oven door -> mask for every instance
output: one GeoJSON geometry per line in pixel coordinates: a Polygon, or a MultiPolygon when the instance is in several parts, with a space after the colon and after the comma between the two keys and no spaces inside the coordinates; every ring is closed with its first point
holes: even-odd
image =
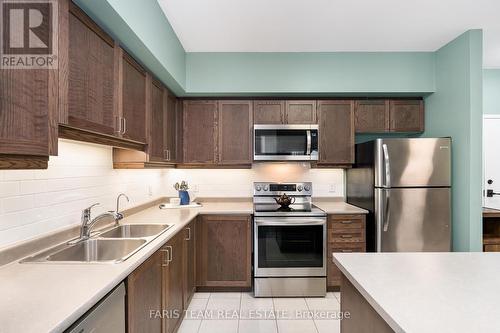
{"type": "Polygon", "coordinates": [[[292,160],[303,161],[318,160],[318,125],[254,125],[254,160],[292,160]]]}
{"type": "Polygon", "coordinates": [[[298,217],[255,217],[254,240],[254,268],[256,277],[285,277],[289,276],[316,277],[322,277],[326,276],[326,218],[298,217]]]}

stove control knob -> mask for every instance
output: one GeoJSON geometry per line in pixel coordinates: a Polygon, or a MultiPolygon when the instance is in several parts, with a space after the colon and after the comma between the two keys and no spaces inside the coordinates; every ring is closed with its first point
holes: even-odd
{"type": "Polygon", "coordinates": [[[305,185],[304,188],[305,191],[310,191],[311,190],[311,186],[309,185],[305,185]]]}
{"type": "Polygon", "coordinates": [[[256,185],[255,187],[256,191],[261,191],[262,188],[261,185],[256,185]]]}
{"type": "Polygon", "coordinates": [[[264,185],[264,189],[263,187],[264,191],[268,191],[269,189],[268,185],[264,185]]]}
{"type": "Polygon", "coordinates": [[[297,189],[300,193],[303,189],[303,186],[302,185],[298,185],[297,188],[297,189]]]}

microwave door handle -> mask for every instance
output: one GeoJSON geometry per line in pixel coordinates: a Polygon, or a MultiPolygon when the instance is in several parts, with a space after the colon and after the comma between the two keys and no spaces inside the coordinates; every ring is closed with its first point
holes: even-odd
{"type": "Polygon", "coordinates": [[[311,130],[307,130],[306,132],[307,136],[307,141],[306,156],[310,156],[311,152],[311,130]]]}

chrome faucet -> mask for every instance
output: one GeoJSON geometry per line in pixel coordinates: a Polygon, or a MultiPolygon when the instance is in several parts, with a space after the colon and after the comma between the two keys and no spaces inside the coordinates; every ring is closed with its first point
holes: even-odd
{"type": "Polygon", "coordinates": [[[90,238],[90,234],[92,229],[97,222],[106,217],[114,219],[116,223],[123,218],[122,214],[112,211],[106,212],[99,215],[92,219],[91,218],[91,209],[94,207],[99,205],[99,203],[96,203],[87,208],[82,211],[81,219],[81,223],[80,236],[79,238],[72,241],[69,243],[77,243],[86,240],[90,238]]]}
{"type": "Polygon", "coordinates": [[[118,221],[124,218],[124,216],[121,212],[120,214],[119,205],[120,199],[122,196],[126,198],[127,202],[131,201],[130,200],[129,197],[125,194],[124,193],[120,193],[117,197],[116,202],[116,213],[119,217],[119,219],[115,222],[118,223],[118,221]]]}

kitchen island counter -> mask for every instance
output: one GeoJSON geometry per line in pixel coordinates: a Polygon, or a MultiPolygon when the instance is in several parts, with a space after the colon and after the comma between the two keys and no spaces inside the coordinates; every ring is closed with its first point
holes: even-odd
{"type": "MultiPolygon", "coordinates": [[[[383,253],[345,254],[333,253],[333,261],[342,271],[346,286],[352,285],[357,291],[341,295],[342,311],[346,310],[348,306],[353,304],[353,300],[346,298],[359,293],[363,299],[394,332],[500,332],[500,319],[498,307],[498,295],[500,295],[500,285],[497,280],[500,275],[500,253],[383,253]]],[[[353,321],[370,311],[361,314],[354,311],[350,314],[353,321]]],[[[347,329],[347,321],[342,323],[344,332],[353,332],[347,329]]],[[[384,332],[376,330],[372,332],[384,332]]]]}

